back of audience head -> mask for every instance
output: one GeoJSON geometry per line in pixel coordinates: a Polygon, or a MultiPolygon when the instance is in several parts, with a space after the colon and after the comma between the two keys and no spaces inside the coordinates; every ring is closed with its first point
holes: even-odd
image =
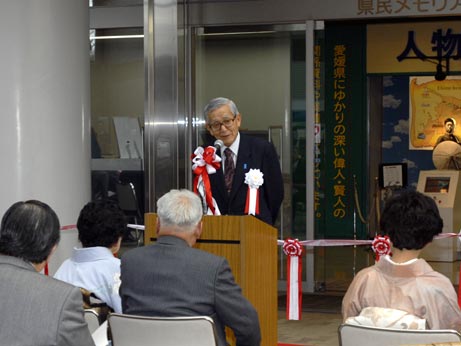
{"type": "Polygon", "coordinates": [[[44,203],[37,200],[15,202],[5,213],[2,219],[0,229],[0,253],[6,255],[16,257],[35,264],[39,264],[47,260],[50,255],[59,242],[60,238],[60,226],[58,217],[51,207],[44,203]]]}
{"type": "Polygon", "coordinates": [[[383,234],[388,235],[394,247],[401,250],[420,250],[434,239],[432,238],[442,232],[443,225],[443,221],[440,216],[436,203],[432,198],[414,190],[403,190],[392,197],[386,202],[380,221],[380,227],[383,234]]]}
{"type": "Polygon", "coordinates": [[[162,228],[166,227],[177,232],[183,233],[192,232],[200,222],[202,218],[203,212],[201,201],[199,197],[194,193],[185,189],[179,190],[171,190],[160,198],[157,202],[157,213],[159,222],[162,228]]]}
{"type": "Polygon", "coordinates": [[[77,223],[78,235],[83,247],[95,247],[97,246],[110,248],[119,242],[126,228],[127,224],[126,217],[121,209],[115,202],[107,200],[97,200],[99,201],[90,202],[85,205],[80,212],[77,223]]]}

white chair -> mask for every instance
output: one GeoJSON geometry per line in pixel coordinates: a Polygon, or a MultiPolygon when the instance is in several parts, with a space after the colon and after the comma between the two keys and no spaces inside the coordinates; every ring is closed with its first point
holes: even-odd
{"type": "Polygon", "coordinates": [[[92,333],[92,336],[95,346],[111,346],[111,345],[108,339],[108,335],[107,324],[108,324],[107,320],[101,324],[97,330],[92,333]]]}
{"type": "Polygon", "coordinates": [[[84,309],[84,316],[91,334],[99,328],[100,324],[99,316],[97,312],[95,310],[91,309],[84,309]]]}
{"type": "Polygon", "coordinates": [[[150,317],[113,313],[108,316],[108,323],[113,346],[178,346],[182,345],[193,346],[217,346],[214,322],[210,317],[204,316],[182,317],[150,317]]]}
{"type": "Polygon", "coordinates": [[[383,328],[359,325],[341,324],[338,330],[339,338],[339,346],[346,346],[368,345],[379,346],[396,346],[414,344],[427,344],[449,342],[461,342],[461,334],[454,330],[419,330],[399,329],[383,328]]]}

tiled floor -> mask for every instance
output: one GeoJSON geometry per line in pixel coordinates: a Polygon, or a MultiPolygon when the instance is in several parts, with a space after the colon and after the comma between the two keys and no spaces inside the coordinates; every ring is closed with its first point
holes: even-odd
{"type": "Polygon", "coordinates": [[[286,296],[282,294],[279,297],[278,304],[279,308],[278,319],[278,339],[280,343],[315,346],[338,346],[337,330],[342,320],[340,312],[341,311],[342,295],[334,295],[326,293],[303,294],[302,303],[302,318],[300,321],[286,320],[286,314],[285,310],[286,296]]]}
{"type": "Polygon", "coordinates": [[[278,338],[279,342],[290,344],[296,344],[314,346],[337,346],[339,345],[337,333],[338,328],[342,320],[340,314],[322,313],[311,313],[303,312],[301,321],[289,321],[285,319],[285,311],[279,311],[278,330],[278,338]]]}

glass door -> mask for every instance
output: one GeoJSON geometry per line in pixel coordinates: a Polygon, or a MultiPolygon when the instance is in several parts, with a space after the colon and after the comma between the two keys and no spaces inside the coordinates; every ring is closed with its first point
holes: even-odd
{"type": "MultiPolygon", "coordinates": [[[[306,177],[305,173],[306,157],[306,133],[305,129],[306,109],[306,64],[305,25],[244,26],[200,28],[195,30],[193,67],[195,71],[195,79],[193,89],[196,118],[201,125],[195,139],[195,145],[200,145],[206,142],[207,132],[204,126],[205,121],[203,108],[210,99],[217,97],[227,97],[235,102],[242,116],[240,131],[253,136],[259,136],[272,142],[276,148],[284,179],[285,197],[276,226],[279,231],[278,238],[295,237],[305,240],[306,224],[306,177]]],[[[284,257],[280,250],[280,262],[279,279],[284,280],[286,276],[285,272],[284,257]]]]}

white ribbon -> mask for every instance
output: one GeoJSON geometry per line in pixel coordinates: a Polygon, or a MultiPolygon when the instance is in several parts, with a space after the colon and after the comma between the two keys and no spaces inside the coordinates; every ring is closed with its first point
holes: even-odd
{"type": "Polygon", "coordinates": [[[256,188],[249,187],[248,194],[249,192],[249,204],[248,215],[256,215],[256,206],[258,195],[258,189],[256,188]]]}
{"type": "Polygon", "coordinates": [[[300,320],[299,301],[299,274],[298,276],[299,270],[299,256],[288,256],[289,262],[289,290],[288,294],[290,295],[289,304],[287,312],[287,320],[300,320]]]}

